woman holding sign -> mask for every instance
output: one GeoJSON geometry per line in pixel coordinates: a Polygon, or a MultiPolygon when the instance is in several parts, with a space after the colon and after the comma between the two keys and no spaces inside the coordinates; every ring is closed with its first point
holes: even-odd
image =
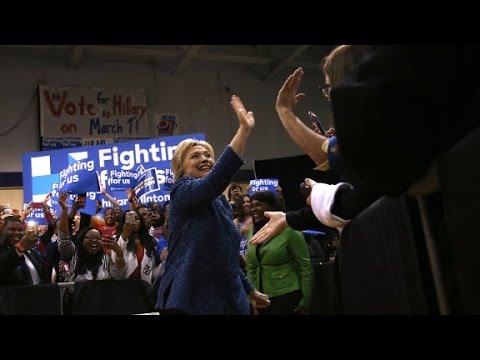
{"type": "Polygon", "coordinates": [[[168,222],[169,232],[168,256],[158,294],[157,307],[161,314],[200,314],[204,315],[223,314],[241,314],[248,315],[250,311],[247,295],[258,308],[269,306],[268,297],[257,291],[245,276],[239,265],[240,235],[233,222],[231,206],[223,195],[234,174],[245,163],[240,157],[243,153],[247,139],[254,126],[255,120],[252,112],[247,112],[238,96],[233,95],[231,105],[238,117],[239,125],[238,131],[215,164],[213,148],[208,142],[186,139],[179,144],[172,159],[172,170],[174,174],[175,182],[171,190],[168,222]]]}

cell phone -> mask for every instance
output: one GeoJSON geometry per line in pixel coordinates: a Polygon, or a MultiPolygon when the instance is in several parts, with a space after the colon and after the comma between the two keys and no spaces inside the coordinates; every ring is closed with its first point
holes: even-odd
{"type": "Polygon", "coordinates": [[[125,224],[135,224],[136,220],[136,212],[132,211],[128,211],[125,215],[125,224]]]}
{"type": "Polygon", "coordinates": [[[28,222],[27,225],[27,232],[32,232],[36,234],[34,235],[38,235],[38,224],[34,222],[28,222]]]}
{"type": "Polygon", "coordinates": [[[104,237],[109,236],[114,236],[115,230],[115,228],[113,227],[107,227],[103,228],[102,232],[102,236],[104,237]]]}
{"type": "Polygon", "coordinates": [[[311,192],[311,187],[310,187],[303,182],[300,185],[300,192],[301,194],[305,199],[309,197],[311,192]]]}
{"type": "Polygon", "coordinates": [[[35,209],[39,209],[43,208],[44,205],[43,202],[31,202],[30,205],[30,207],[35,209]]]}
{"type": "Polygon", "coordinates": [[[324,127],[320,121],[317,115],[311,111],[309,111],[308,114],[309,117],[312,122],[313,123],[314,123],[321,133],[322,135],[326,135],[326,131],[324,127]]]}

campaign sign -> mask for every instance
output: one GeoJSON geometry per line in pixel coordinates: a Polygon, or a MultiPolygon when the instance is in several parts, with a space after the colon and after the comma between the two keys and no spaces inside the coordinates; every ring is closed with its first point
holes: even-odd
{"type": "Polygon", "coordinates": [[[137,184],[134,189],[136,195],[138,199],[141,199],[144,195],[154,191],[160,190],[160,188],[157,177],[156,168],[150,168],[143,171],[139,177],[137,184]]]}
{"type": "Polygon", "coordinates": [[[49,85],[39,85],[40,132],[42,137],[55,138],[71,137],[88,138],[98,137],[102,138],[121,137],[128,138],[149,137],[148,118],[145,90],[141,89],[129,89],[63,86],[49,85]]]}
{"type": "MultiPolygon", "coordinates": [[[[97,198],[101,200],[103,208],[112,206],[111,202],[98,192],[94,179],[98,178],[99,183],[117,200],[122,209],[126,210],[130,207],[125,189],[136,187],[139,179],[138,168],[148,169],[148,174],[149,181],[139,198],[140,203],[157,202],[162,204],[169,199],[169,187],[165,187],[166,182],[171,185],[173,178],[171,167],[171,160],[175,149],[182,140],[189,138],[200,140],[205,140],[205,133],[198,133],[188,135],[174,136],[102,145],[27,153],[23,155],[23,171],[24,203],[43,201],[47,195],[51,193],[50,205],[54,214],[58,217],[61,209],[58,204],[58,197],[61,190],[68,190],[72,193],[69,198],[68,203],[70,207],[76,193],[87,192],[86,208],[80,211],[92,214],[95,212],[95,202],[97,198]]],[[[37,223],[43,223],[44,212],[34,212],[32,216],[37,223]]]]}
{"type": "Polygon", "coordinates": [[[58,188],[58,192],[67,192],[71,194],[76,194],[85,193],[90,191],[97,192],[101,189],[99,187],[97,174],[94,170],[82,169],[82,162],[79,161],[60,172],[60,182],[58,188]]]}
{"type": "Polygon", "coordinates": [[[277,194],[276,188],[279,184],[279,179],[271,178],[267,179],[260,179],[250,180],[248,193],[250,196],[254,193],[258,191],[270,191],[274,193],[275,194],[277,194]]]}

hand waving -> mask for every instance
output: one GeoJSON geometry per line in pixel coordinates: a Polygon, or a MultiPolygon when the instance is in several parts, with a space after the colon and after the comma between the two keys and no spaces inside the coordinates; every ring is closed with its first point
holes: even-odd
{"type": "Polygon", "coordinates": [[[62,210],[66,211],[68,206],[67,204],[67,200],[68,194],[67,192],[61,192],[60,197],[59,195],[58,202],[59,204],[62,209],[62,210]]]}
{"type": "Polygon", "coordinates": [[[280,90],[277,96],[276,105],[277,111],[284,109],[289,111],[293,111],[293,109],[296,105],[305,95],[304,93],[297,93],[298,89],[304,73],[302,67],[296,69],[294,73],[289,76],[280,90]]]}
{"type": "Polygon", "coordinates": [[[230,103],[233,109],[236,113],[239,121],[239,126],[245,128],[249,130],[253,129],[253,128],[255,124],[255,119],[253,113],[254,112],[248,111],[246,110],[239,96],[233,95],[230,103]]]}

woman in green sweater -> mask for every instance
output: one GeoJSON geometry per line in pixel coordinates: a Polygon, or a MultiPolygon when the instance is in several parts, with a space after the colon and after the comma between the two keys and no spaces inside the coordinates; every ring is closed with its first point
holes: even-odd
{"type": "MultiPolygon", "coordinates": [[[[247,252],[247,275],[259,291],[268,295],[271,302],[268,309],[257,309],[260,315],[282,315],[307,314],[310,306],[312,282],[312,268],[308,248],[303,236],[300,232],[288,228],[274,237],[270,241],[260,245],[249,245],[247,252]]],[[[254,225],[254,233],[264,225],[269,219],[264,216],[264,211],[276,211],[282,208],[275,194],[269,191],[260,191],[253,194],[251,201],[251,206],[254,225]]]]}

